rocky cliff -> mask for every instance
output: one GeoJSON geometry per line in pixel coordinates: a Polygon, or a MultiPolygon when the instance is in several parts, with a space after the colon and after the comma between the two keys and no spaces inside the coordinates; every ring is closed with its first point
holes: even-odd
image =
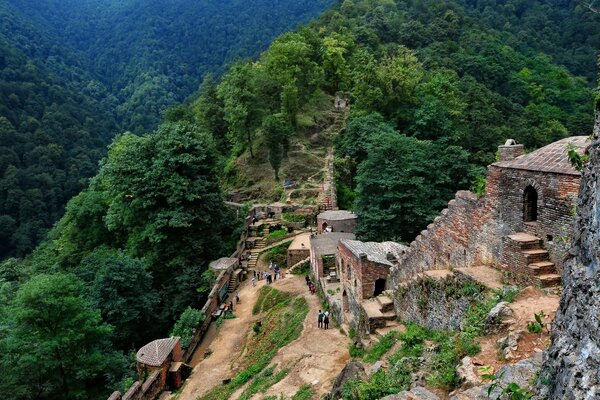
{"type": "Polygon", "coordinates": [[[564,289],[559,310],[553,328],[552,343],[545,355],[544,362],[537,387],[541,399],[600,399],[600,171],[600,114],[597,114],[594,132],[594,142],[589,151],[590,159],[583,172],[577,210],[577,216],[573,238],[573,243],[564,265],[563,276],[564,289]]]}

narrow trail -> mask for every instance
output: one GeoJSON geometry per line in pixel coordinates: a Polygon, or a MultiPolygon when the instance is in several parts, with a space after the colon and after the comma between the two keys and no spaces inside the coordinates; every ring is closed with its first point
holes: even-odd
{"type": "MultiPolygon", "coordinates": [[[[286,377],[267,391],[252,397],[258,399],[268,395],[285,395],[290,398],[303,384],[310,384],[318,396],[331,390],[333,380],[349,359],[348,348],[349,339],[345,336],[332,324],[328,330],[319,329],[316,322],[318,310],[322,307],[318,297],[309,293],[305,284],[304,277],[289,274],[284,279],[276,281],[272,286],[280,290],[304,296],[309,304],[309,311],[304,323],[304,327],[300,337],[277,352],[271,363],[292,368],[286,377]]],[[[252,308],[257,298],[258,291],[266,282],[261,279],[254,288],[248,280],[238,289],[242,303],[233,309],[237,318],[224,321],[218,331],[213,325],[194,355],[195,367],[177,399],[182,400],[194,400],[216,386],[222,384],[222,379],[231,377],[234,373],[232,367],[243,349],[253,323],[262,317],[252,315],[252,308]],[[202,358],[207,348],[213,350],[209,357],[202,358]]],[[[236,399],[242,394],[243,388],[234,393],[231,399],[236,399]]]]}

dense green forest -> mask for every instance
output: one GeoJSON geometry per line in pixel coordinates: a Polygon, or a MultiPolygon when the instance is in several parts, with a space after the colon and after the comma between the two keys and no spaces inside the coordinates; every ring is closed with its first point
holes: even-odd
{"type": "Polygon", "coordinates": [[[203,76],[208,72],[220,74],[228,62],[255,54],[267,47],[271,40],[279,34],[316,15],[330,4],[330,0],[308,1],[201,1],[180,0],[154,1],[45,0],[41,1],[3,0],[0,4],[0,186],[0,260],[10,256],[22,256],[32,251],[63,213],[66,202],[84,187],[85,181],[97,171],[97,163],[106,153],[106,147],[114,135],[123,130],[141,133],[155,128],[167,106],[183,101],[196,92],[203,76]]]}
{"type": "MultiPolygon", "coordinates": [[[[112,388],[123,387],[133,372],[126,354],[149,339],[169,334],[175,321],[188,306],[200,308],[212,277],[205,271],[208,261],[230,252],[240,231],[241,222],[223,203],[222,185],[235,183],[235,158],[243,154],[258,157],[257,147],[266,148],[274,180],[288,153],[290,139],[311,127],[319,110],[330,107],[331,97],[337,93],[348,97],[352,106],[346,130],[335,139],[338,194],[340,205],[355,209],[361,220],[356,232],[362,239],[409,241],[441,210],[457,189],[467,188],[494,159],[497,146],[510,136],[532,149],[566,136],[591,132],[593,104],[592,79],[585,63],[592,63],[599,46],[592,26],[599,16],[585,14],[576,3],[555,3],[533,0],[510,3],[447,1],[345,0],[305,27],[278,37],[256,60],[235,62],[222,77],[206,77],[194,101],[167,109],[159,128],[117,135],[100,165],[100,170],[68,204],[65,213],[42,244],[25,260],[10,259],[0,264],[0,360],[3,373],[0,390],[16,399],[102,399],[112,388]],[[564,27],[560,32],[551,31],[552,47],[532,18],[538,23],[564,27]]],[[[65,79],[43,63],[37,73],[65,79]]],[[[119,96],[107,93],[95,101],[103,107],[119,96]]],[[[17,138],[22,125],[10,122],[17,138]]],[[[26,64],[28,58],[13,50],[26,64]]]]}

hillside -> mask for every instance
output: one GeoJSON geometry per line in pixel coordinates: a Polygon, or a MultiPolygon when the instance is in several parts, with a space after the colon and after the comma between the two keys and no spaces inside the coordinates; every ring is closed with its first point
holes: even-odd
{"type": "Polygon", "coordinates": [[[0,113],[2,117],[0,158],[0,258],[28,255],[45,236],[50,227],[62,216],[66,202],[84,187],[87,179],[97,171],[97,164],[106,153],[106,146],[115,135],[126,130],[142,133],[155,128],[166,108],[193,95],[205,73],[222,73],[226,64],[236,59],[252,56],[264,49],[275,36],[318,14],[330,1],[285,1],[275,2],[209,1],[197,2],[185,0],[159,1],[57,1],[53,0],[33,1],[7,0],[0,3],[0,113]]]}

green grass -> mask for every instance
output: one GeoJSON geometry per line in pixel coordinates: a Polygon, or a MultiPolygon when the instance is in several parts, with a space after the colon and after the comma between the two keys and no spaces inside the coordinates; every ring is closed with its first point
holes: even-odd
{"type": "Polygon", "coordinates": [[[310,385],[305,384],[292,396],[292,400],[306,400],[310,399],[315,395],[315,391],[310,387],[310,385]]]}
{"type": "Polygon", "coordinates": [[[262,259],[267,263],[272,262],[277,265],[282,266],[287,266],[287,250],[290,244],[289,242],[275,247],[269,250],[262,255],[262,259]]]}
{"type": "Polygon", "coordinates": [[[392,331],[393,332],[388,332],[385,336],[381,338],[379,342],[377,343],[369,350],[364,358],[364,361],[370,363],[374,362],[380,359],[384,354],[390,350],[393,345],[397,342],[397,333],[392,331]]]}
{"type": "Polygon", "coordinates": [[[280,230],[275,230],[271,232],[268,234],[268,238],[275,238],[284,236],[288,234],[288,233],[287,229],[278,229],[280,230]]]}
{"type": "Polygon", "coordinates": [[[258,298],[253,308],[252,313],[255,315],[261,312],[270,310],[272,308],[276,305],[285,301],[291,298],[291,296],[289,293],[280,291],[269,286],[264,286],[260,289],[258,298]]]}
{"type": "MultiPolygon", "coordinates": [[[[241,362],[241,370],[228,384],[216,387],[203,396],[196,400],[226,400],[239,388],[259,375],[269,364],[277,351],[300,336],[303,328],[303,322],[308,312],[308,304],[303,297],[292,298],[288,293],[287,298],[270,308],[262,321],[262,328],[260,332],[252,336],[247,345],[245,354],[241,362]]],[[[267,294],[264,294],[261,309],[267,298],[267,294]]],[[[269,288],[278,297],[276,289],[269,288]]],[[[262,387],[262,383],[258,382],[255,387],[262,387]]]]}
{"type": "Polygon", "coordinates": [[[275,366],[264,369],[262,373],[253,380],[252,381],[240,396],[239,400],[248,400],[257,393],[261,392],[264,393],[272,386],[283,379],[288,373],[290,369],[288,368],[283,369],[276,373],[274,373],[275,366]]]}
{"type": "Polygon", "coordinates": [[[358,348],[353,344],[355,343],[350,343],[349,346],[349,353],[352,358],[363,358],[366,353],[364,349],[365,348],[358,348]]]}

